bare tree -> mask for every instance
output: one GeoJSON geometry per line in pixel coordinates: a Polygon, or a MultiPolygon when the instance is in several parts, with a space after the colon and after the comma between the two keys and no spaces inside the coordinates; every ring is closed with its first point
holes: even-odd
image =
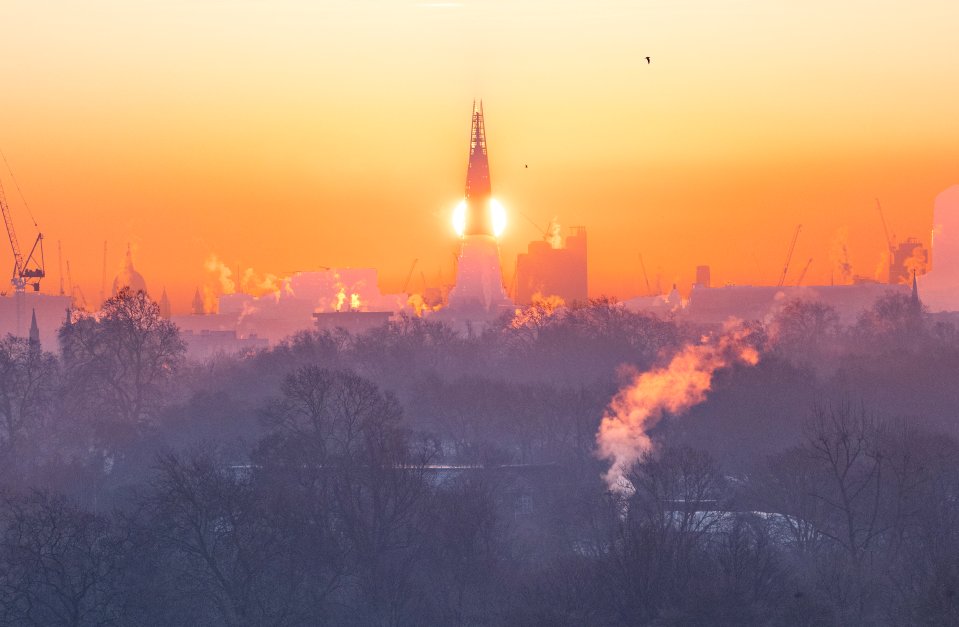
{"type": "Polygon", "coordinates": [[[39,431],[50,412],[50,407],[57,383],[57,365],[55,356],[42,351],[28,340],[10,335],[0,341],[0,458],[10,462],[14,462],[27,434],[32,432],[39,436],[39,431]]]}
{"type": "Polygon", "coordinates": [[[129,424],[137,424],[152,418],[170,391],[168,385],[183,361],[185,346],[176,326],[159,316],[159,306],[143,292],[132,292],[127,287],[104,303],[102,310],[96,314],[80,315],[60,328],[59,337],[65,370],[65,377],[71,396],[79,407],[102,417],[110,417],[129,424]]]}
{"type": "Polygon", "coordinates": [[[855,412],[845,403],[834,407],[817,409],[809,423],[806,450],[820,474],[820,480],[813,485],[813,496],[825,505],[824,518],[820,520],[819,531],[839,544],[858,565],[868,549],[886,529],[886,521],[883,516],[883,473],[888,471],[883,439],[885,425],[882,421],[866,413],[865,409],[855,412]]]}
{"type": "Polygon", "coordinates": [[[171,599],[190,599],[194,606],[214,617],[216,625],[295,625],[329,618],[330,595],[338,584],[338,571],[325,560],[329,531],[319,535],[304,522],[307,512],[300,516],[293,505],[272,491],[273,486],[261,485],[248,473],[237,473],[225,465],[217,463],[209,451],[200,451],[184,459],[170,453],[159,458],[158,473],[142,502],[140,526],[148,548],[143,553],[153,554],[163,575],[159,582],[171,599]]]}
{"type": "Polygon", "coordinates": [[[769,458],[761,469],[751,477],[749,488],[751,498],[756,507],[781,515],[778,519],[780,529],[786,532],[785,543],[802,554],[812,554],[818,551],[826,539],[817,529],[817,525],[825,518],[828,505],[816,495],[822,477],[820,470],[811,464],[808,450],[795,446],[769,458]]]}
{"type": "Polygon", "coordinates": [[[795,299],[786,303],[775,316],[770,327],[770,341],[775,350],[788,359],[798,363],[821,366],[823,362],[838,353],[838,342],[841,332],[838,313],[834,308],[821,302],[795,299]]]}
{"type": "Polygon", "coordinates": [[[0,504],[0,623],[7,625],[27,625],[102,626],[118,624],[120,620],[119,576],[119,544],[114,535],[109,521],[81,510],[61,497],[52,497],[42,492],[26,496],[5,496],[0,504]]]}
{"type": "Polygon", "coordinates": [[[350,567],[357,591],[367,601],[361,604],[368,620],[390,624],[400,623],[411,602],[412,566],[421,556],[421,516],[429,491],[424,479],[424,460],[414,455],[399,424],[402,411],[394,395],[382,393],[372,382],[349,372],[327,370],[307,365],[291,374],[284,383],[282,397],[274,401],[266,413],[266,422],[273,428],[254,456],[266,474],[289,477],[286,484],[296,486],[302,496],[327,509],[326,514],[348,548],[350,567]]]}

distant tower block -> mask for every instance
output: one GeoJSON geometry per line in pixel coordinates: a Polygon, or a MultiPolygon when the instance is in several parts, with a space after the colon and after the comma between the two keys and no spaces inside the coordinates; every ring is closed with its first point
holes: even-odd
{"type": "Polygon", "coordinates": [[[701,265],[696,267],[696,275],[695,286],[700,287],[709,288],[711,279],[710,266],[706,265],[701,265]]]}
{"type": "Polygon", "coordinates": [[[586,228],[581,226],[572,228],[563,248],[553,248],[547,241],[536,241],[529,244],[526,253],[521,253],[517,256],[516,267],[516,288],[515,299],[518,304],[527,305],[532,302],[534,295],[538,294],[544,297],[559,296],[568,304],[575,302],[585,303],[588,297],[587,262],[587,247],[586,228]]]}
{"type": "Polygon", "coordinates": [[[931,266],[925,274],[917,272],[918,287],[921,292],[923,305],[927,306],[931,312],[959,311],[959,185],[953,185],[937,195],[934,203],[933,226],[930,258],[931,266]]]}

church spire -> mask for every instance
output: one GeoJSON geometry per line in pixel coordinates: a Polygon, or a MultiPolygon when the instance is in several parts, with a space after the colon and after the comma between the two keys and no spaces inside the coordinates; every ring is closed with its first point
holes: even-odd
{"type": "Polygon", "coordinates": [[[202,315],[206,313],[203,299],[200,293],[199,288],[197,288],[193,299],[192,305],[193,315],[202,315]]]}
{"type": "Polygon", "coordinates": [[[40,338],[39,327],[38,327],[35,309],[32,309],[32,315],[31,324],[29,332],[29,343],[31,346],[39,348],[40,344],[40,338]]]}
{"type": "Polygon", "coordinates": [[[911,295],[911,300],[913,305],[918,308],[921,303],[919,298],[917,280],[917,274],[915,270],[913,270],[912,290],[911,295]]]}
{"type": "Polygon", "coordinates": [[[162,318],[166,319],[170,319],[171,315],[171,306],[164,286],[158,305],[159,305],[159,313],[162,318]]]}

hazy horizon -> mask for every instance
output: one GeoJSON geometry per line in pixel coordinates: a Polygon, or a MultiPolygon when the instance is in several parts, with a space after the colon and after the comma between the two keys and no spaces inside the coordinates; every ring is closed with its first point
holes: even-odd
{"type": "MultiPolygon", "coordinates": [[[[854,272],[871,277],[886,245],[874,198],[881,199],[891,233],[929,243],[933,198],[959,179],[959,90],[952,27],[959,18],[955,3],[926,1],[902,9],[895,3],[717,3],[691,0],[683,3],[575,2],[127,3],[8,2],[7,19],[13,27],[0,44],[5,80],[0,144],[45,236],[48,274],[42,291],[58,291],[56,244],[60,240],[75,281],[93,301],[99,293],[104,239],[109,242],[108,283],[117,272],[128,241],[155,297],[166,287],[176,311],[186,311],[196,287],[213,282],[202,264],[213,253],[230,266],[280,275],[327,266],[377,268],[383,291],[399,291],[414,257],[430,282],[451,280],[455,239],[448,217],[463,194],[471,102],[480,97],[485,103],[493,192],[509,211],[509,224],[500,244],[505,275],[511,275],[516,255],[540,235],[522,213],[542,228],[554,216],[565,226],[586,225],[589,237],[590,294],[626,298],[645,292],[637,255],[642,254],[651,280],[689,285],[696,265],[710,264],[715,284],[775,283],[796,225],[802,223],[791,276],[813,257],[805,283],[829,283],[831,249],[845,231],[854,272]]],[[[35,232],[4,166],[0,172],[23,242],[35,232]]]]}

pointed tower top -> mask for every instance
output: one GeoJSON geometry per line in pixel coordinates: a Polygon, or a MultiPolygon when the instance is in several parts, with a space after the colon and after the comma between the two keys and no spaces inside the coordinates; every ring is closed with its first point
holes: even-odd
{"type": "Polygon", "coordinates": [[[200,293],[199,288],[197,288],[195,294],[192,304],[193,312],[196,315],[202,315],[206,313],[203,299],[200,293]]]}
{"type": "Polygon", "coordinates": [[[489,198],[491,190],[482,99],[478,104],[474,100],[473,107],[471,129],[470,151],[466,184],[466,200],[489,198]]]}
{"type": "Polygon", "coordinates": [[[171,318],[171,306],[164,286],[158,305],[159,307],[159,313],[162,318],[167,319],[171,318]]]}
{"type": "Polygon", "coordinates": [[[919,306],[921,303],[919,298],[917,280],[917,274],[915,270],[913,270],[913,275],[912,288],[911,299],[914,306],[919,306]]]}
{"type": "Polygon", "coordinates": [[[29,343],[34,346],[39,346],[40,342],[39,329],[38,327],[35,309],[32,309],[32,315],[31,324],[29,332],[29,343]]]}

